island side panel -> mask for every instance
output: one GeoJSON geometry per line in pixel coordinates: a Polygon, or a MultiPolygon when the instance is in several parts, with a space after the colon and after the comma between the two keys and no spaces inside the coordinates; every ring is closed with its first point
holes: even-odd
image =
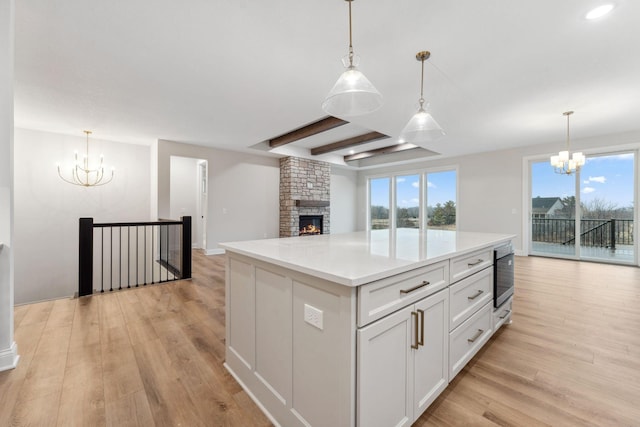
{"type": "Polygon", "coordinates": [[[241,369],[253,371],[255,363],[255,268],[251,263],[228,257],[226,265],[226,293],[225,297],[226,303],[226,363],[232,363],[236,370],[241,369]]]}
{"type": "Polygon", "coordinates": [[[276,425],[289,426],[355,426],[355,345],[356,289],[347,287],[228,251],[227,256],[227,359],[225,365],[251,397],[276,425]],[[305,321],[305,305],[322,312],[322,330],[305,321]],[[246,345],[245,338],[234,337],[236,333],[244,334],[253,340],[253,347],[246,345]],[[252,315],[246,312],[252,308],[252,315]]]}
{"type": "Polygon", "coordinates": [[[264,399],[272,400],[271,405],[281,405],[285,408],[291,405],[292,395],[292,373],[290,367],[292,363],[292,312],[291,308],[292,290],[292,280],[284,275],[256,266],[256,324],[256,353],[255,374],[257,378],[271,393],[264,395],[264,399]]]}
{"type": "Polygon", "coordinates": [[[355,426],[355,390],[356,372],[355,368],[356,346],[355,326],[356,322],[356,288],[339,285],[314,278],[301,276],[293,281],[293,361],[294,413],[308,425],[316,427],[355,426]],[[322,330],[305,321],[305,309],[314,309],[322,312],[322,330]]]}

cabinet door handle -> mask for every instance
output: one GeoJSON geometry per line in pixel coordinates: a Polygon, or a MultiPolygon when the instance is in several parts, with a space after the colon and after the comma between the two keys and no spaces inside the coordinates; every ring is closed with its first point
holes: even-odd
{"type": "Polygon", "coordinates": [[[467,341],[470,343],[472,343],[474,342],[483,334],[484,330],[480,329],[479,328],[477,332],[471,339],[470,337],[467,341]]]}
{"type": "Polygon", "coordinates": [[[477,290],[477,293],[472,296],[467,296],[468,300],[473,300],[477,298],[479,296],[485,291],[481,290],[477,290]]]}
{"type": "Polygon", "coordinates": [[[501,319],[502,319],[506,318],[511,312],[511,310],[507,310],[503,313],[505,314],[499,317],[501,319]]]}
{"type": "Polygon", "coordinates": [[[415,344],[412,344],[411,347],[413,349],[417,349],[419,348],[418,333],[418,313],[412,311],[411,314],[413,318],[414,322],[414,340],[415,344]]]}
{"type": "Polygon", "coordinates": [[[422,345],[423,347],[424,345],[424,310],[418,309],[417,312],[419,313],[420,319],[420,337],[418,341],[418,346],[422,345]]]}
{"type": "Polygon", "coordinates": [[[472,263],[468,263],[468,267],[472,267],[478,265],[484,261],[483,259],[476,259],[478,260],[472,263]]]}
{"type": "Polygon", "coordinates": [[[402,289],[400,290],[400,294],[406,294],[410,293],[414,291],[430,284],[431,283],[425,280],[420,284],[413,287],[409,289],[402,289]]]}

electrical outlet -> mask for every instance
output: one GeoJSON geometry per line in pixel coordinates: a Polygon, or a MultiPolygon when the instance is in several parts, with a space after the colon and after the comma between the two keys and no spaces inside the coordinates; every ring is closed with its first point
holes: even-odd
{"type": "Polygon", "coordinates": [[[305,303],[304,308],[304,320],[308,323],[317,328],[323,331],[323,311],[320,310],[305,303]]]}

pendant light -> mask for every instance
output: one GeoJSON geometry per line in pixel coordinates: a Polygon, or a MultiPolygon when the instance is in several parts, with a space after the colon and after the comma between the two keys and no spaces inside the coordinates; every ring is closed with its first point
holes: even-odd
{"type": "Polygon", "coordinates": [[[86,154],[80,162],[78,159],[78,154],[76,151],[74,157],[75,163],[70,172],[70,178],[68,178],[63,175],[59,164],[57,166],[59,177],[66,182],[77,186],[92,187],[104,185],[110,182],[114,176],[114,171],[112,168],[110,176],[106,179],[104,174],[103,157],[101,154],[100,158],[98,168],[92,169],[90,168],[89,155],[89,136],[92,132],[87,130],[83,131],[86,135],[86,154]]]}
{"type": "Polygon", "coordinates": [[[349,50],[348,55],[341,60],[346,69],[342,74],[326,97],[322,105],[322,109],[327,113],[333,116],[339,117],[348,116],[358,116],[372,112],[380,108],[383,102],[382,95],[364,75],[357,68],[359,61],[359,57],[354,54],[352,40],[352,21],[351,4],[353,0],[346,0],[349,5],[349,50]]]}
{"type": "Polygon", "coordinates": [[[433,117],[425,110],[424,106],[425,102],[423,94],[424,86],[424,61],[430,57],[430,51],[421,51],[416,54],[416,59],[421,62],[421,83],[419,105],[419,109],[404,127],[401,133],[400,137],[403,141],[428,148],[425,145],[429,142],[434,141],[445,134],[443,130],[433,117]]]}
{"type": "Polygon", "coordinates": [[[571,175],[580,169],[585,163],[585,156],[580,152],[574,152],[570,159],[570,137],[569,118],[575,112],[571,111],[567,111],[562,114],[567,118],[566,150],[558,152],[559,154],[550,157],[550,164],[554,167],[554,171],[559,174],[571,175]]]}

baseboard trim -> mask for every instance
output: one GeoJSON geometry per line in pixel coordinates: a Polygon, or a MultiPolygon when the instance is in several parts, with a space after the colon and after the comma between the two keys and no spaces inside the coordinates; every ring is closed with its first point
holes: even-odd
{"type": "Polygon", "coordinates": [[[224,254],[226,253],[224,249],[217,248],[219,249],[206,249],[205,254],[208,255],[219,255],[224,254]]]}
{"type": "Polygon", "coordinates": [[[14,341],[8,349],[0,351],[0,371],[3,371],[16,368],[20,357],[17,352],[17,345],[14,341]]]}

